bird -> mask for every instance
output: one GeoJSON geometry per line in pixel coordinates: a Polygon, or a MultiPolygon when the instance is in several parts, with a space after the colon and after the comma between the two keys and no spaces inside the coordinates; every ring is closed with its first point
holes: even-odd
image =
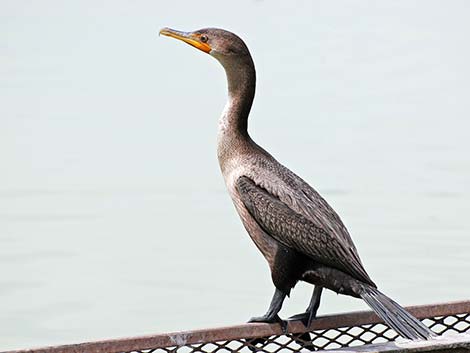
{"type": "Polygon", "coordinates": [[[274,288],[274,294],[268,309],[264,315],[251,318],[248,322],[280,323],[283,330],[287,330],[286,321],[281,319],[278,314],[286,297],[299,281],[314,285],[310,302],[305,312],[292,316],[289,320],[301,320],[306,327],[310,327],[317,314],[323,289],[364,300],[386,324],[404,338],[412,340],[429,339],[436,335],[420,321],[407,312],[403,307],[381,292],[365,270],[357,250],[347,229],[338,215],[322,196],[304,180],[279,162],[268,152],[255,142],[248,133],[248,119],[254,98],[256,85],[256,72],[254,62],[246,44],[239,36],[227,30],[216,28],[205,28],[190,32],[183,32],[166,27],[160,30],[159,34],[180,40],[215,58],[225,68],[228,90],[228,99],[219,121],[217,144],[217,157],[226,186],[236,209],[247,232],[268,263],[274,288]]]}

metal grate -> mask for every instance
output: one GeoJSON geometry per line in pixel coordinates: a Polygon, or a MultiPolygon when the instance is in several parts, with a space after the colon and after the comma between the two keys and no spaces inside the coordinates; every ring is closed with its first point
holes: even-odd
{"type": "MultiPolygon", "coordinates": [[[[275,353],[279,352],[286,353],[315,351],[382,343],[400,340],[395,331],[389,328],[372,312],[357,312],[345,314],[325,316],[317,318],[308,331],[300,322],[289,322],[288,334],[282,334],[279,324],[248,324],[230,327],[165,334],[141,337],[111,340],[31,350],[16,351],[11,353],[79,353],[83,352],[104,353],[187,353],[199,352],[204,353],[256,352],[275,353]]],[[[406,309],[427,326],[440,335],[470,333],[470,301],[433,305],[410,307],[406,309]]]]}
{"type": "MultiPolygon", "coordinates": [[[[281,352],[291,353],[302,351],[312,351],[332,349],[395,341],[399,338],[396,332],[381,323],[367,324],[349,327],[342,327],[323,330],[317,330],[301,333],[282,335],[274,335],[269,337],[257,338],[248,340],[244,339],[226,340],[194,344],[189,344],[180,346],[176,345],[169,347],[130,351],[121,353],[190,353],[201,352],[205,353],[258,352],[274,353],[281,352]]],[[[470,313],[452,315],[427,318],[422,321],[435,332],[440,335],[452,333],[470,333],[470,313]]]]}

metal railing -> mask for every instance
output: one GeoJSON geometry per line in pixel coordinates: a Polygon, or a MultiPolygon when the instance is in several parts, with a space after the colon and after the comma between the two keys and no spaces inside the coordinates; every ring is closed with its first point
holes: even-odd
{"type": "MultiPolygon", "coordinates": [[[[323,350],[395,341],[398,335],[383,323],[373,312],[365,311],[318,317],[307,330],[301,322],[289,322],[288,333],[284,334],[279,324],[264,324],[260,323],[191,331],[160,334],[129,338],[115,339],[92,342],[35,349],[14,351],[9,353],[143,353],[186,353],[201,352],[205,353],[226,352],[264,352],[268,353],[310,351],[323,350]]],[[[470,301],[456,302],[408,307],[408,311],[439,335],[445,335],[451,333],[470,333],[470,301]]]]}

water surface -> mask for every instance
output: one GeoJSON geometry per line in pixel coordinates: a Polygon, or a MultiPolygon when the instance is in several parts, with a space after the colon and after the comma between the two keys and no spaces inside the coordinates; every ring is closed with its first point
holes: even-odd
{"type": "MultiPolygon", "coordinates": [[[[390,3],[367,1],[323,2],[240,1],[229,4],[213,1],[180,3],[140,1],[114,1],[73,3],[4,1],[0,5],[1,20],[0,141],[0,350],[240,323],[265,311],[273,290],[266,263],[246,235],[226,193],[215,155],[217,120],[227,97],[223,69],[211,58],[181,43],[157,36],[158,28],[166,26],[187,30],[208,26],[228,27],[246,38],[258,68],[258,91],[249,126],[253,138],[318,189],[342,217],[351,232],[368,271],[384,291],[403,305],[469,299],[469,271],[470,127],[469,8],[467,2],[395,1],[390,3]]],[[[367,308],[358,300],[326,293],[320,310],[321,314],[367,308]]],[[[300,284],[283,307],[284,317],[302,311],[308,303],[311,288],[300,284]]]]}

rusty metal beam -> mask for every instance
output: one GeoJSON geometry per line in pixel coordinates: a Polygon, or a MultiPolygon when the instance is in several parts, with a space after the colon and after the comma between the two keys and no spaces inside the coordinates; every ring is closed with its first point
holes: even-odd
{"type": "MultiPolygon", "coordinates": [[[[115,353],[139,350],[177,346],[207,342],[255,338],[283,334],[279,324],[251,323],[247,324],[217,328],[158,334],[145,336],[105,340],[76,344],[12,351],[7,352],[9,353],[115,353]]],[[[378,323],[383,322],[371,311],[359,311],[344,314],[323,316],[316,319],[307,331],[301,322],[289,322],[288,329],[289,333],[300,333],[310,331],[378,323]]],[[[452,315],[464,313],[470,313],[470,300],[437,304],[406,307],[408,311],[416,317],[421,319],[430,317],[452,315]]]]}

